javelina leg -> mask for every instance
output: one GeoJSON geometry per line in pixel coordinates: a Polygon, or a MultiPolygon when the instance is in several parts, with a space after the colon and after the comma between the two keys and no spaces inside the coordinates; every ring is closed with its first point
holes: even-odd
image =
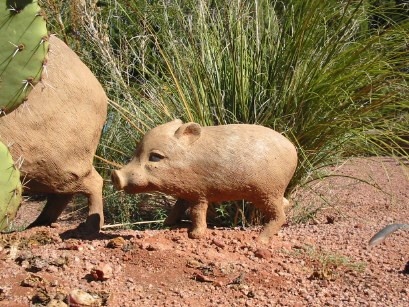
{"type": "Polygon", "coordinates": [[[28,228],[39,226],[47,226],[55,222],[67,205],[73,198],[73,194],[49,194],[47,198],[46,204],[41,213],[36,220],[27,227],[28,228]]]}
{"type": "Polygon", "coordinates": [[[206,200],[199,200],[198,202],[194,203],[191,205],[190,214],[192,222],[192,226],[188,234],[190,238],[198,239],[204,236],[205,233],[207,228],[206,217],[207,213],[208,203],[206,200]]]}
{"type": "Polygon", "coordinates": [[[281,227],[285,222],[286,218],[284,210],[284,205],[288,205],[288,200],[286,203],[283,197],[278,198],[272,198],[257,202],[255,206],[262,210],[265,216],[269,222],[265,226],[258,239],[258,243],[259,242],[263,244],[268,244],[272,236],[278,232],[281,227]]]}
{"type": "Polygon", "coordinates": [[[169,226],[174,225],[180,222],[182,216],[189,206],[189,204],[186,200],[180,199],[178,199],[174,205],[171,211],[168,216],[164,221],[164,225],[169,226]]]}
{"type": "Polygon", "coordinates": [[[103,208],[103,200],[102,196],[103,180],[97,171],[93,168],[90,174],[84,179],[83,184],[83,192],[88,198],[88,203],[89,209],[88,216],[86,222],[80,225],[81,230],[83,230],[89,233],[99,232],[104,223],[103,208]]]}

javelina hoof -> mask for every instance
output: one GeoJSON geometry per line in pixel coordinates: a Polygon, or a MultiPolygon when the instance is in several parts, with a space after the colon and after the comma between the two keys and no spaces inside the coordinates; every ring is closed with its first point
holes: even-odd
{"type": "Polygon", "coordinates": [[[278,222],[275,220],[271,221],[264,227],[264,228],[257,239],[257,242],[264,245],[268,245],[275,234],[276,235],[279,231],[280,227],[285,223],[281,221],[279,222],[278,222]]]}
{"type": "Polygon", "coordinates": [[[204,237],[205,235],[206,229],[196,229],[198,228],[194,229],[188,232],[188,234],[189,238],[196,239],[200,239],[204,237]]]}
{"type": "Polygon", "coordinates": [[[100,228],[99,227],[91,226],[86,223],[80,223],[76,229],[78,232],[84,235],[89,235],[98,234],[100,230],[100,228]]]}
{"type": "Polygon", "coordinates": [[[78,231],[88,234],[92,234],[99,233],[100,229],[101,229],[100,220],[101,220],[99,215],[97,214],[93,214],[89,216],[88,217],[85,223],[81,223],[78,227],[78,231]]]}

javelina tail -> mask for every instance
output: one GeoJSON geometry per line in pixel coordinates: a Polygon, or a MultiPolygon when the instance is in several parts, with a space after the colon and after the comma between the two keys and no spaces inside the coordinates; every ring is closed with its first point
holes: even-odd
{"type": "Polygon", "coordinates": [[[389,225],[388,225],[378,232],[371,238],[369,242],[369,246],[373,246],[382,242],[391,234],[396,231],[400,229],[405,229],[405,228],[409,229],[409,224],[391,224],[389,225]]]}

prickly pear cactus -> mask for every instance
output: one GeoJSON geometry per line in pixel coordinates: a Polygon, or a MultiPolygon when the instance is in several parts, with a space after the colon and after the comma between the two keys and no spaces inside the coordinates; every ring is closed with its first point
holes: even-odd
{"type": "Polygon", "coordinates": [[[41,78],[46,61],[48,49],[48,34],[44,14],[36,1],[32,0],[0,0],[0,116],[5,115],[19,106],[26,98],[29,92],[33,87],[41,78]]]}
{"type": "Polygon", "coordinates": [[[19,170],[15,167],[10,153],[7,146],[0,142],[0,230],[5,229],[14,218],[19,207],[21,203],[22,197],[22,186],[20,180],[20,174],[19,170]]]}

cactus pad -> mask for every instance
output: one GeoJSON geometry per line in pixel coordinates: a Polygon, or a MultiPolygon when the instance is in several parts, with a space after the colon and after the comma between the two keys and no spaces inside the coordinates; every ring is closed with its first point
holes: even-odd
{"type": "Polygon", "coordinates": [[[8,113],[18,107],[26,98],[33,86],[40,80],[46,60],[48,49],[48,35],[45,18],[43,17],[43,13],[37,2],[32,0],[0,0],[0,116],[8,113]]]}
{"type": "Polygon", "coordinates": [[[15,166],[12,158],[7,146],[0,142],[0,231],[7,227],[14,218],[21,203],[22,197],[22,186],[20,180],[20,172],[15,166]]]}

